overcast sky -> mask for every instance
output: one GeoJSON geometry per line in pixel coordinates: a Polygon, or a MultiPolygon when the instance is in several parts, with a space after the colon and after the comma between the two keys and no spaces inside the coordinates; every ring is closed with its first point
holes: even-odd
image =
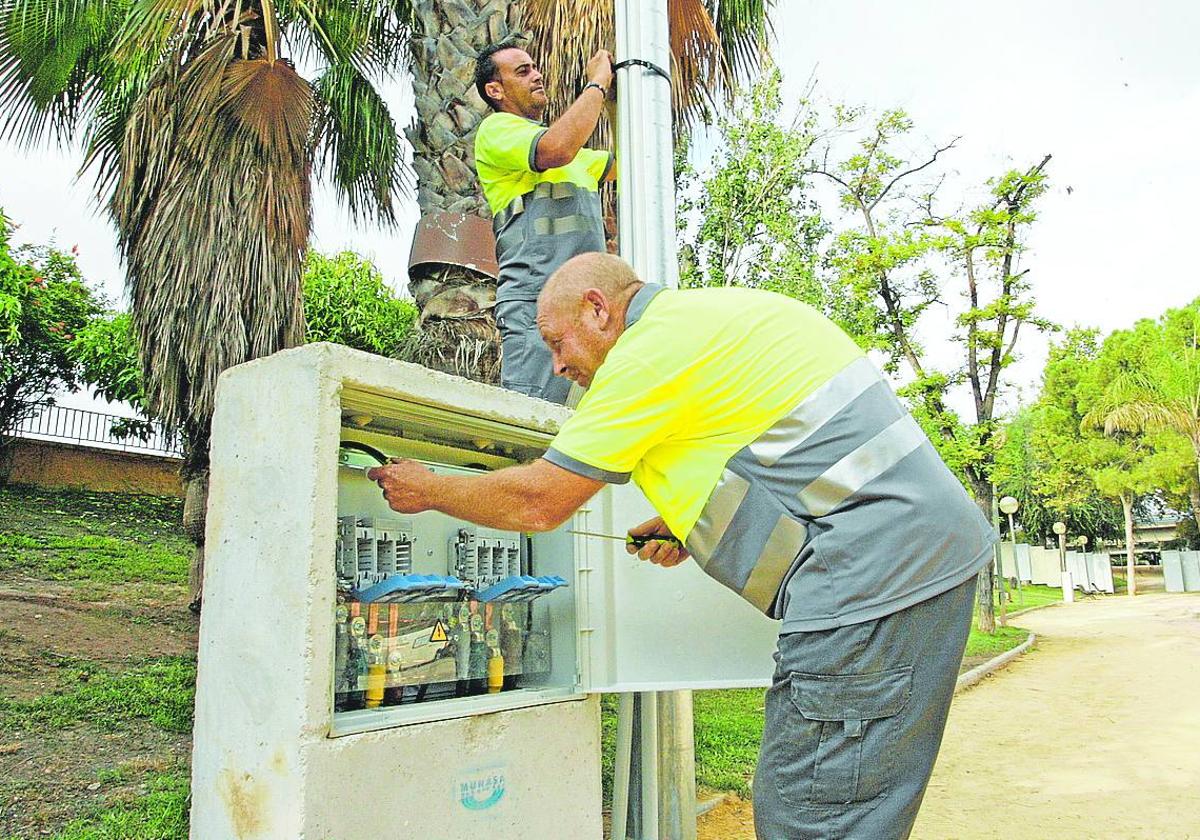
{"type": "MultiPolygon", "coordinates": [[[[1192,243],[1194,197],[1200,193],[1196,140],[1200,133],[1200,4],[1175,0],[1145,2],[1012,0],[1000,5],[923,0],[911,3],[846,0],[781,0],[776,13],[777,55],[788,96],[794,100],[810,77],[816,77],[818,98],[881,108],[902,107],[915,119],[918,143],[963,138],[948,160],[960,185],[975,184],[1010,167],[1026,167],[1050,152],[1052,191],[1041,200],[1039,218],[1024,260],[1044,315],[1066,325],[1081,323],[1111,331],[1200,295],[1192,243]]],[[[0,147],[0,207],[22,226],[17,241],[45,242],[53,237],[62,248],[78,245],[84,274],[118,298],[122,282],[109,225],[94,209],[88,181],[73,181],[80,157],[0,147]]],[[[403,283],[415,208],[407,207],[399,230],[351,227],[327,191],[316,196],[316,247],[325,251],[349,247],[374,259],[391,282],[403,283]]],[[[1013,371],[1026,400],[1035,396],[1046,344],[1039,339],[1026,344],[1026,361],[1013,371]]],[[[397,84],[391,98],[403,123],[411,118],[410,93],[397,84]]]]}

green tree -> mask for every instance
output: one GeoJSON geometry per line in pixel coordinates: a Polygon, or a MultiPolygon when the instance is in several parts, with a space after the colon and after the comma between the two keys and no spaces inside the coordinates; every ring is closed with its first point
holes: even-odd
{"type": "Polygon", "coordinates": [[[410,8],[405,0],[253,0],[232,4],[206,0],[0,0],[0,107],[3,135],[26,142],[83,143],[100,199],[112,217],[123,258],[148,405],[155,416],[183,433],[186,443],[184,475],[189,484],[184,526],[198,545],[195,573],[201,563],[209,429],[217,378],[225,368],[303,341],[301,276],[311,219],[311,179],[314,168],[334,184],[352,213],[392,220],[394,196],[401,185],[402,157],[393,119],[374,85],[405,62],[410,8]],[[325,68],[310,84],[281,52],[285,44],[325,68]]]}
{"type": "Polygon", "coordinates": [[[1191,491],[1193,514],[1200,525],[1200,298],[1184,308],[1170,310],[1157,322],[1143,321],[1133,331],[1144,336],[1138,357],[1108,380],[1104,392],[1085,418],[1091,425],[1103,427],[1106,433],[1168,432],[1180,435],[1190,443],[1195,477],[1191,491]]]}
{"type": "MultiPolygon", "coordinates": [[[[416,33],[411,45],[417,119],[406,133],[413,149],[422,228],[455,231],[465,214],[491,220],[474,171],[473,144],[475,130],[489,110],[474,91],[474,57],[485,45],[513,39],[526,43],[541,67],[550,101],[548,118],[561,114],[582,88],[585,63],[598,48],[615,49],[614,6],[608,0],[566,3],[555,0],[418,0],[416,33]]],[[[703,118],[735,91],[737,79],[754,73],[764,49],[770,3],[765,0],[669,0],[674,110],[678,126],[703,118]]],[[[420,311],[420,329],[405,355],[415,361],[482,381],[498,381],[498,336],[492,311],[496,280],[445,255],[412,269],[409,287],[420,311]]],[[[599,138],[606,137],[609,127],[602,122],[599,138]]]]}
{"type": "Polygon", "coordinates": [[[80,383],[80,373],[71,349],[74,337],[100,309],[101,303],[83,281],[73,256],[52,247],[12,248],[10,220],[0,212],[0,482],[6,479],[11,465],[12,438],[10,434],[17,425],[36,410],[35,404],[53,402],[53,395],[64,390],[75,390],[80,383]]]}
{"type": "MultiPolygon", "coordinates": [[[[957,144],[955,139],[916,161],[899,151],[914,125],[902,110],[888,110],[869,121],[863,109],[835,108],[832,133],[858,136],[855,150],[838,161],[830,144],[813,157],[810,171],[836,185],[843,222],[827,254],[835,283],[844,287],[848,298],[861,302],[865,344],[884,353],[886,369],[895,375],[904,366],[909,380],[900,392],[947,462],[963,478],[984,515],[992,520],[992,468],[996,452],[997,407],[1005,386],[1003,371],[1017,359],[1016,346],[1023,326],[1046,330],[1053,325],[1036,315],[1027,269],[1018,268],[1029,231],[1036,220],[1035,203],[1045,190],[1045,169],[1050,156],[1025,170],[1012,170],[988,182],[988,197],[966,214],[942,215],[935,210],[936,189],[920,182],[935,173],[939,158],[957,144]],[[945,371],[934,368],[918,335],[920,318],[933,304],[945,301],[953,291],[962,296],[967,306],[956,316],[959,365],[945,371]],[[970,388],[974,412],[966,421],[947,404],[950,391],[964,385],[970,388]]],[[[979,576],[979,627],[988,633],[994,629],[991,573],[985,569],[979,576]]]]}
{"type": "MultiPolygon", "coordinates": [[[[836,317],[847,315],[832,302],[819,276],[819,243],[827,231],[818,208],[807,192],[806,162],[815,137],[813,116],[802,107],[787,125],[781,123],[781,73],[773,66],[718,124],[720,144],[711,162],[711,172],[704,176],[684,159],[679,169],[677,210],[680,228],[680,285],[684,287],[739,285],[779,292],[807,302],[836,317]]],[[[852,319],[842,316],[843,326],[853,328],[852,319]]]]}
{"type": "Polygon", "coordinates": [[[344,252],[331,257],[310,250],[306,262],[303,287],[307,335],[310,342],[329,341],[385,356],[395,355],[414,326],[417,310],[412,302],[397,297],[384,282],[381,274],[373,264],[352,252],[344,252]]]}

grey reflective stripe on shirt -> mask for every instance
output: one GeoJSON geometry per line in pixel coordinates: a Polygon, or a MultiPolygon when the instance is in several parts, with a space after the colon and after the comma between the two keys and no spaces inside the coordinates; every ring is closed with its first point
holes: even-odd
{"type": "Polygon", "coordinates": [[[704,571],[764,612],[771,615],[781,587],[793,569],[810,535],[807,523],[835,511],[876,478],[890,470],[927,439],[908,413],[888,416],[887,407],[903,412],[889,389],[879,391],[883,378],[868,359],[860,357],[833,376],[730,460],[688,538],[687,546],[704,571]],[[854,432],[847,436],[846,422],[854,432]]]}
{"type": "Polygon", "coordinates": [[[776,423],[751,444],[751,451],[763,466],[772,466],[801,444],[818,429],[849,405],[871,386],[880,382],[883,378],[867,357],[859,357],[836,374],[805,398],[787,415],[776,423]]]}
{"type": "Polygon", "coordinates": [[[527,209],[528,203],[545,200],[556,200],[574,197],[575,191],[583,189],[570,182],[540,182],[531,191],[513,199],[508,206],[494,216],[494,228],[501,228],[514,217],[521,214],[527,209]]]}
{"type": "Polygon", "coordinates": [[[807,530],[803,524],[789,515],[781,514],[767,541],[740,594],[762,612],[769,614],[781,585],[795,561],[807,538],[807,530]]]}
{"type": "Polygon", "coordinates": [[[545,217],[534,219],[532,228],[535,235],[556,235],[581,231],[585,230],[592,226],[589,218],[582,215],[577,214],[558,218],[549,218],[545,217]]]}
{"type": "Polygon", "coordinates": [[[799,499],[813,516],[824,516],[836,508],[865,485],[897,464],[926,440],[924,432],[910,415],[905,415],[840,460],[798,493],[799,499]]]}
{"type": "Polygon", "coordinates": [[[715,553],[733,518],[743,503],[750,486],[746,479],[726,469],[718,481],[687,540],[687,549],[704,569],[715,553]]]}

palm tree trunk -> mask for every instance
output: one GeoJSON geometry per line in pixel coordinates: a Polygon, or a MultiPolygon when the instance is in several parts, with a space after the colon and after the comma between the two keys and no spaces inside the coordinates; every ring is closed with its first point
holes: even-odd
{"type": "MultiPolygon", "coordinates": [[[[474,167],[473,148],[475,128],[490,111],[474,90],[474,58],[484,46],[522,35],[525,0],[419,0],[417,34],[413,39],[412,56],[417,120],[405,131],[413,149],[413,166],[418,176],[418,202],[424,222],[448,214],[475,215],[490,221],[491,214],[482,195],[474,167]]],[[[453,262],[433,262],[410,270],[410,289],[420,311],[419,325],[403,354],[409,360],[482,381],[498,382],[499,364],[499,337],[494,321],[495,279],[453,262]]]]}
{"type": "Polygon", "coordinates": [[[1127,595],[1136,596],[1135,567],[1135,556],[1132,509],[1133,499],[1132,494],[1122,493],[1121,500],[1124,517],[1126,545],[1127,577],[1127,595]]]}
{"type": "Polygon", "coordinates": [[[199,612],[202,596],[204,565],[204,539],[206,523],[206,513],[209,479],[209,471],[207,467],[185,479],[185,497],[183,515],[183,523],[185,535],[195,546],[189,569],[189,607],[195,612],[199,612]]]}

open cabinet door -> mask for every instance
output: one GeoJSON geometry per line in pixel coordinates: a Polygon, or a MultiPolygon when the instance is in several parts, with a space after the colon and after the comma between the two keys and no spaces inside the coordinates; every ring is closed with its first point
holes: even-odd
{"type": "MultiPolygon", "coordinates": [[[[580,629],[581,687],[588,692],[631,692],[764,686],[770,683],[779,624],[705,574],[693,560],[672,568],[662,568],[629,555],[620,541],[577,536],[576,553],[580,583],[577,592],[580,629]]],[[[629,528],[657,515],[635,484],[605,488],[575,519],[580,530],[623,536],[629,528]]]]}

